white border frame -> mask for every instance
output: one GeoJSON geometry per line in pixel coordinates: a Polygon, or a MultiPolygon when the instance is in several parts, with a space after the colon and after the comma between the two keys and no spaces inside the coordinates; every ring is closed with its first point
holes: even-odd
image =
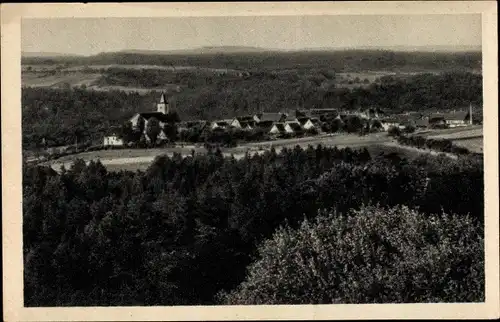
{"type": "Polygon", "coordinates": [[[346,319],[430,319],[499,318],[499,286],[498,127],[498,107],[497,12],[495,1],[426,1],[417,2],[368,1],[364,2],[307,2],[207,3],[168,3],[44,4],[1,4],[1,58],[2,64],[1,91],[2,148],[3,246],[4,317],[5,321],[94,321],[221,320],[285,320],[346,319]],[[484,130],[485,180],[485,200],[486,302],[462,304],[405,304],[317,305],[204,306],[149,307],[23,308],[23,267],[22,244],[21,131],[20,18],[76,17],[141,17],[192,16],[271,16],[292,15],[423,14],[461,14],[465,13],[482,13],[484,130]]]}

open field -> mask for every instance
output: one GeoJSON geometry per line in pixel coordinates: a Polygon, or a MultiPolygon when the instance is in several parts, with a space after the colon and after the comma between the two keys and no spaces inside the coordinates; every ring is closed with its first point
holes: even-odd
{"type": "Polygon", "coordinates": [[[474,126],[461,127],[439,130],[432,130],[428,132],[423,135],[429,138],[444,139],[456,139],[475,138],[483,136],[483,126],[474,125],[474,126]]]}
{"type": "Polygon", "coordinates": [[[58,73],[54,74],[48,73],[35,73],[27,72],[22,74],[22,85],[30,87],[59,87],[67,83],[71,86],[79,86],[83,85],[90,86],[102,76],[101,74],[97,73],[84,73],[80,72],[68,73],[58,73]]]}
{"type": "MultiPolygon", "coordinates": [[[[309,145],[316,146],[319,144],[329,147],[337,146],[339,148],[350,147],[354,149],[367,148],[371,155],[375,156],[383,153],[385,154],[394,153],[407,158],[413,158],[423,153],[429,153],[437,155],[437,152],[426,150],[422,150],[398,145],[393,139],[388,137],[386,133],[380,133],[367,136],[348,135],[320,136],[312,138],[291,139],[266,142],[251,143],[232,148],[227,148],[221,149],[224,156],[228,157],[232,155],[237,159],[244,157],[245,153],[256,154],[263,153],[273,147],[278,152],[283,148],[292,148],[298,145],[306,149],[309,145]]],[[[182,147],[163,148],[153,149],[135,149],[109,150],[81,153],[76,155],[66,156],[54,161],[45,162],[44,165],[49,165],[54,169],[58,171],[63,164],[67,169],[77,159],[82,159],[87,162],[94,160],[98,160],[111,171],[129,170],[133,171],[138,170],[145,170],[157,156],[166,155],[171,157],[175,153],[180,153],[183,157],[190,156],[193,150],[198,154],[203,154],[208,152],[204,147],[187,146],[182,147]]]]}
{"type": "Polygon", "coordinates": [[[476,153],[483,153],[484,140],[483,137],[483,130],[482,126],[469,126],[471,127],[456,128],[441,130],[434,130],[429,132],[422,135],[428,138],[439,139],[448,139],[458,146],[466,148],[470,151],[476,153]]]}

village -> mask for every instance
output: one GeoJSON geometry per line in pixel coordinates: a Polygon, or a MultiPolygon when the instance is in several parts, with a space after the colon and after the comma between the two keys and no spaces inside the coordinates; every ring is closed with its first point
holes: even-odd
{"type": "MultiPolygon", "coordinates": [[[[390,132],[392,128],[408,133],[429,129],[442,129],[467,126],[482,123],[479,119],[474,116],[472,106],[467,109],[461,109],[449,112],[410,112],[395,114],[379,109],[369,108],[356,111],[341,111],[332,108],[316,109],[297,109],[293,111],[276,113],[264,112],[253,115],[243,115],[228,119],[183,121],[170,117],[175,112],[171,110],[165,94],[161,94],[155,110],[136,113],[128,121],[133,131],[141,133],[135,138],[154,144],[164,141],[174,141],[179,138],[185,137],[183,133],[195,130],[199,132],[208,132],[221,134],[238,131],[243,132],[260,132],[266,140],[284,139],[340,132],[367,134],[381,132],[390,132]],[[175,128],[173,136],[165,132],[172,132],[164,129],[170,124],[175,128]],[[153,134],[149,130],[154,124],[158,130],[153,134]]],[[[110,147],[131,146],[136,142],[124,138],[123,131],[118,127],[113,127],[103,140],[103,147],[110,147]]]]}

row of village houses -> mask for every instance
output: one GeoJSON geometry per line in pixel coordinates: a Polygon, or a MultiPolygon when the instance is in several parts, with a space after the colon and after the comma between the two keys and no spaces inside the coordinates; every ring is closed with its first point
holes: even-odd
{"type": "MultiPolygon", "coordinates": [[[[371,109],[355,112],[340,112],[336,109],[321,109],[297,110],[291,113],[258,113],[254,115],[239,116],[229,119],[216,120],[212,121],[200,120],[180,122],[176,125],[178,133],[195,128],[199,130],[204,130],[208,128],[213,131],[221,131],[233,129],[250,130],[259,129],[272,136],[277,136],[281,134],[287,134],[294,135],[315,129],[317,132],[321,132],[323,123],[327,120],[336,119],[343,123],[348,117],[356,116],[371,123],[377,123],[385,131],[392,127],[403,129],[408,126],[412,126],[416,128],[426,128],[432,126],[444,126],[448,127],[465,126],[472,124],[472,107],[467,111],[455,111],[447,113],[438,113],[424,114],[416,112],[410,112],[402,114],[390,115],[379,109],[371,109]]],[[[148,121],[155,117],[159,122],[161,129],[168,120],[169,105],[164,95],[162,95],[155,111],[137,113],[129,120],[134,128],[138,127],[139,120],[144,122],[144,135],[148,141],[146,130],[148,121]]],[[[104,145],[122,145],[123,141],[114,133],[104,138],[104,145]]],[[[158,139],[165,139],[166,135],[161,131],[158,139]]]]}

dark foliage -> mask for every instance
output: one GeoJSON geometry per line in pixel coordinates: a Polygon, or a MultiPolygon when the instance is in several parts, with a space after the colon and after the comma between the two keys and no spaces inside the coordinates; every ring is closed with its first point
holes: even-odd
{"type": "Polygon", "coordinates": [[[401,144],[416,147],[421,149],[425,148],[442,152],[444,152],[464,155],[471,153],[468,149],[454,145],[452,140],[448,139],[427,139],[421,136],[416,135],[414,136],[402,136],[398,137],[398,142],[401,144]]]}
{"type": "Polygon", "coordinates": [[[297,231],[288,227],[280,229],[259,248],[259,260],[251,265],[247,279],[232,293],[220,295],[223,304],[299,304],[398,303],[461,302],[484,302],[484,239],[476,233],[480,228],[467,216],[441,214],[427,216],[403,206],[386,209],[370,206],[345,215],[332,214],[322,214],[313,221],[305,220],[297,231]]]}
{"type": "MultiPolygon", "coordinates": [[[[454,160],[426,156],[410,161],[378,157],[373,159],[366,150],[338,149],[319,147],[304,150],[297,148],[284,150],[278,154],[274,151],[241,159],[226,158],[218,151],[202,156],[180,157],[160,157],[144,172],[108,172],[98,161],[87,165],[80,160],[59,175],[48,168],[23,166],[23,234],[25,297],[25,306],[149,305],[214,304],[218,293],[232,290],[244,280],[247,266],[254,260],[258,246],[286,221],[292,227],[297,227],[303,219],[316,217],[319,209],[335,209],[342,214],[364,204],[377,202],[382,207],[401,204],[420,209],[422,216],[443,211],[471,217],[472,221],[481,223],[483,218],[483,173],[482,160],[471,157],[464,157],[454,160]]],[[[482,237],[482,229],[476,232],[482,237]]]]}

